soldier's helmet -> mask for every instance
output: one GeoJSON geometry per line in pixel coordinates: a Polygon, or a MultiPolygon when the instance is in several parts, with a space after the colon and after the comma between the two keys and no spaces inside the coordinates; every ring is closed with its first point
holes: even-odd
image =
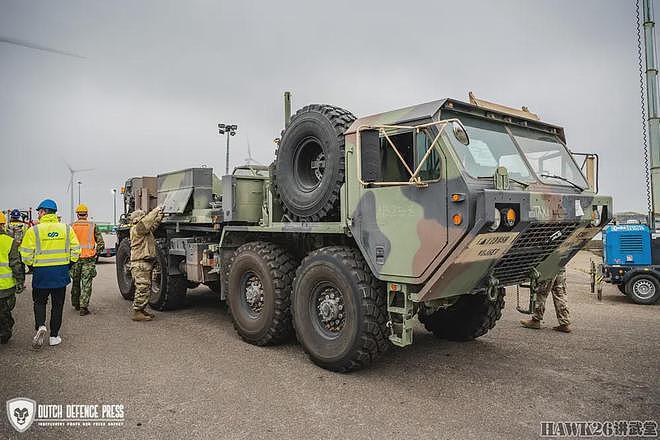
{"type": "Polygon", "coordinates": [[[140,221],[146,214],[144,210],[138,209],[131,213],[130,218],[132,223],[136,223],[140,221]]]}

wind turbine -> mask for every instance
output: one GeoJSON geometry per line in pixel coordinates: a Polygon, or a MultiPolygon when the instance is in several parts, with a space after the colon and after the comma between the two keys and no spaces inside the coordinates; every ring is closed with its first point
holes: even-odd
{"type": "Polygon", "coordinates": [[[248,156],[245,160],[245,164],[249,166],[250,165],[264,165],[254,159],[252,155],[249,138],[249,136],[247,136],[247,148],[248,156]]]}
{"type": "Polygon", "coordinates": [[[70,173],[70,179],[69,184],[66,191],[70,194],[70,222],[72,223],[74,220],[74,194],[73,187],[75,174],[94,170],[92,168],[80,169],[73,169],[66,161],[65,163],[70,173]]]}

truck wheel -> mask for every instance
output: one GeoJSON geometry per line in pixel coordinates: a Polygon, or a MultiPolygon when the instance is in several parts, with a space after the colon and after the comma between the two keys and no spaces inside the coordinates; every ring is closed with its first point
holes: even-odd
{"type": "Polygon", "coordinates": [[[290,123],[284,131],[276,155],[273,178],[273,187],[282,204],[285,213],[294,221],[318,221],[337,217],[339,208],[339,190],[344,181],[344,133],[356,118],[353,114],[343,109],[328,105],[309,105],[298,111],[291,119],[290,123]]]}
{"type": "Polygon", "coordinates": [[[172,310],[182,307],[185,303],[188,282],[184,275],[168,275],[168,251],[167,240],[157,240],[156,245],[156,258],[153,265],[152,284],[152,289],[149,301],[149,305],[156,310],[172,310]]]}
{"type": "Polygon", "coordinates": [[[126,238],[120,241],[117,251],[116,258],[116,271],[119,290],[122,296],[126,300],[133,300],[135,291],[135,287],[133,281],[130,269],[130,240],[126,238]]]}
{"type": "Polygon", "coordinates": [[[633,277],[628,281],[626,291],[628,292],[628,296],[636,303],[645,305],[654,304],[660,297],[660,284],[656,278],[652,275],[641,274],[633,277]]]}
{"type": "Polygon", "coordinates": [[[426,315],[422,312],[418,313],[418,318],[428,331],[432,332],[436,337],[453,341],[468,341],[484,335],[495,326],[496,321],[501,318],[504,305],[504,289],[501,288],[496,301],[491,301],[484,295],[475,295],[469,294],[463,295],[450,307],[439,309],[430,315],[426,315]]]}
{"type": "Polygon", "coordinates": [[[387,321],[388,317],[385,295],[385,286],[373,276],[365,261],[358,251],[347,247],[332,246],[320,249],[309,254],[302,262],[296,273],[294,282],[292,303],[294,328],[298,339],[313,362],[323,368],[338,372],[349,372],[365,367],[373,362],[389,348],[387,321]]]}
{"type": "Polygon", "coordinates": [[[251,242],[241,246],[234,252],[227,272],[228,288],[226,299],[236,332],[248,343],[261,346],[272,345],[285,341],[292,335],[290,304],[291,287],[295,269],[295,260],[286,250],[274,244],[266,242],[251,242]]]}

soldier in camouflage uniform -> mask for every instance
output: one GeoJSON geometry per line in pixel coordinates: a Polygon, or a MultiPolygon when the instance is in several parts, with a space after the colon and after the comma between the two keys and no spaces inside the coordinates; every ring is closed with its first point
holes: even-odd
{"type": "Polygon", "coordinates": [[[71,300],[72,306],[79,311],[80,316],[84,316],[90,313],[88,309],[90,299],[92,292],[92,284],[93,278],[97,275],[96,268],[96,262],[97,254],[104,250],[104,240],[96,224],[87,220],[88,216],[88,207],[84,204],[80,204],[76,209],[78,220],[72,224],[72,228],[75,232],[81,246],[81,253],[80,258],[72,267],[70,273],[72,279],[71,300]]]}
{"type": "Polygon", "coordinates": [[[565,269],[562,269],[552,280],[539,284],[536,289],[536,299],[534,311],[531,320],[521,320],[522,327],[534,329],[540,329],[540,325],[545,311],[545,304],[549,293],[552,292],[552,295],[559,325],[552,328],[554,330],[566,333],[570,333],[570,316],[566,299],[566,278],[565,269]]]}
{"type": "Polygon", "coordinates": [[[20,245],[22,238],[29,226],[28,224],[21,220],[21,212],[17,209],[13,209],[10,214],[10,221],[7,227],[7,234],[14,238],[18,243],[20,245]]]}
{"type": "Polygon", "coordinates": [[[0,308],[0,344],[6,344],[12,335],[12,331],[14,324],[14,320],[11,313],[14,308],[16,301],[15,294],[21,293],[24,289],[24,279],[25,281],[24,269],[18,248],[19,242],[9,236],[5,230],[6,217],[0,211],[0,267],[0,308]]]}
{"type": "Polygon", "coordinates": [[[162,207],[158,207],[147,214],[141,210],[134,211],[131,215],[131,219],[132,225],[130,231],[131,255],[131,272],[135,285],[135,293],[133,302],[131,319],[135,321],[150,321],[156,316],[150,313],[145,310],[150,296],[152,279],[153,263],[156,257],[155,238],[153,233],[158,227],[164,216],[162,207]]]}

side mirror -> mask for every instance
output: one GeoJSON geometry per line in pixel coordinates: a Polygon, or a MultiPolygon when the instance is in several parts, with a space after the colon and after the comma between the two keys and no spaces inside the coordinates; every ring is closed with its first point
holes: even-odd
{"type": "Polygon", "coordinates": [[[456,121],[452,121],[451,124],[453,133],[456,139],[462,144],[466,146],[469,144],[469,137],[463,125],[456,121]]]}
{"type": "Polygon", "coordinates": [[[381,171],[381,156],[379,130],[371,129],[360,131],[361,172],[362,182],[377,182],[382,180],[381,171]]]}

